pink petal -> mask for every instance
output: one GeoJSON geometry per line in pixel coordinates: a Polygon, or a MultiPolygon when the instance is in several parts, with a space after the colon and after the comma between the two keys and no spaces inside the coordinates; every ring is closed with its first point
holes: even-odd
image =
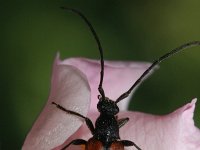
{"type": "Polygon", "coordinates": [[[23,148],[25,150],[34,150],[38,149],[47,150],[51,149],[61,144],[80,127],[84,120],[75,116],[67,114],[57,108],[50,103],[53,101],[61,105],[67,109],[75,111],[85,116],[89,110],[90,100],[90,88],[88,83],[84,74],[83,74],[77,69],[75,67],[58,63],[58,56],[55,61],[53,70],[51,90],[49,98],[43,110],[26,138],[23,148]]]}
{"type": "MultiPolygon", "coordinates": [[[[151,64],[147,63],[129,62],[123,62],[117,61],[119,62],[111,61],[105,61],[105,72],[104,77],[103,86],[106,96],[113,100],[116,100],[119,96],[130,88],[133,84],[149,66],[151,64]]],[[[72,65],[78,68],[79,69],[86,75],[90,85],[91,89],[91,103],[90,110],[95,111],[96,111],[96,106],[98,101],[97,96],[98,94],[99,96],[98,87],[100,79],[100,65],[99,61],[82,58],[72,58],[70,59],[64,59],[66,60],[60,62],[60,64],[65,64],[72,65]]],[[[126,110],[131,96],[130,94],[129,98],[125,99],[121,102],[119,104],[120,109],[122,110],[126,110]]]]}
{"type": "MultiPolygon", "coordinates": [[[[193,115],[194,112],[196,99],[195,99],[190,103],[189,103],[170,114],[162,116],[158,116],[136,112],[119,112],[119,118],[129,117],[130,121],[120,129],[121,139],[126,140],[130,140],[136,143],[140,147],[144,150],[200,150],[200,130],[194,126],[193,115]]],[[[92,136],[89,131],[85,124],[81,128],[65,142],[65,144],[69,143],[73,139],[81,138],[87,140],[92,136]]],[[[94,112],[89,114],[89,116],[94,122],[99,114],[94,112]]],[[[71,146],[69,150],[80,150],[80,146],[71,146]]],[[[127,147],[126,150],[136,150],[132,147],[127,147]]]]}
{"type": "MultiPolygon", "coordinates": [[[[142,149],[147,150],[196,150],[200,149],[200,130],[194,126],[193,115],[196,99],[191,102],[180,108],[174,112],[168,115],[162,116],[157,116],[145,114],[140,113],[128,112],[121,113],[120,117],[130,116],[130,123],[121,128],[121,139],[130,139],[139,145],[142,149]],[[130,133],[131,130],[131,135],[130,133]]],[[[131,148],[127,148],[127,150],[131,150],[131,148]]]]}

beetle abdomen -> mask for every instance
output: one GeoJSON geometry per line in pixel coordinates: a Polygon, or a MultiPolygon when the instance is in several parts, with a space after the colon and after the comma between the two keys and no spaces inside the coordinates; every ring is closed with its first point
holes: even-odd
{"type": "Polygon", "coordinates": [[[102,144],[102,142],[94,138],[90,138],[92,139],[89,139],[86,146],[84,150],[124,150],[124,146],[122,142],[118,141],[116,141],[112,142],[110,146],[107,148],[102,144]]]}
{"type": "Polygon", "coordinates": [[[86,150],[104,150],[104,146],[103,146],[102,142],[94,138],[90,138],[87,143],[85,149],[86,150]]]}

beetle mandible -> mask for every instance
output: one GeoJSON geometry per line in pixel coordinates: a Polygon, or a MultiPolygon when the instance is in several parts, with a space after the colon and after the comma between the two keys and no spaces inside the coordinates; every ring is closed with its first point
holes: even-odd
{"type": "Polygon", "coordinates": [[[62,150],[66,149],[71,145],[84,145],[85,150],[124,150],[124,147],[130,146],[134,146],[138,150],[142,150],[138,145],[131,141],[127,140],[120,140],[119,129],[128,122],[129,118],[123,118],[118,120],[117,115],[119,112],[119,108],[116,104],[130,95],[131,92],[150,72],[154,67],[164,60],[179,52],[184,49],[191,47],[200,45],[200,41],[193,41],[182,45],[174,49],[155,60],[151,65],[137,80],[130,88],[129,90],[122,94],[114,101],[106,97],[103,87],[104,69],[104,65],[103,50],[98,36],[96,32],[91,24],[87,18],[79,11],[75,9],[64,7],[61,8],[68,10],[76,14],[82,18],[88,26],[97,43],[100,54],[101,71],[100,72],[100,80],[98,90],[100,94],[98,97],[99,101],[97,105],[97,108],[100,114],[96,121],[94,126],[90,119],[76,112],[66,109],[60,105],[54,102],[51,102],[58,108],[67,113],[84,119],[88,128],[92,134],[92,137],[88,141],[81,139],[76,139],[72,141],[61,149],[62,150]]]}

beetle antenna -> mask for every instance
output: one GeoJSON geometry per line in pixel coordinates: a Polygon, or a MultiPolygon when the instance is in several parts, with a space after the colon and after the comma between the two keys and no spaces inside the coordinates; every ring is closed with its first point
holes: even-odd
{"type": "Polygon", "coordinates": [[[128,91],[124,93],[120,96],[117,99],[115,103],[117,103],[124,99],[124,98],[128,97],[132,90],[135,89],[136,86],[141,83],[144,78],[148,75],[149,75],[150,71],[154,68],[160,63],[164,60],[179,52],[183,50],[191,47],[198,46],[200,45],[200,41],[193,41],[188,43],[187,43],[180,46],[165,54],[153,62],[149,68],[147,69],[146,70],[137,80],[128,91]]]}
{"type": "Polygon", "coordinates": [[[103,100],[104,98],[105,100],[105,93],[102,86],[103,82],[104,74],[104,64],[103,51],[100,41],[99,36],[98,38],[97,34],[92,25],[86,17],[79,11],[75,9],[66,7],[60,7],[63,9],[68,10],[76,14],[82,18],[88,26],[93,35],[93,36],[97,43],[100,54],[101,71],[100,74],[100,81],[98,89],[100,94],[101,94],[103,100]]]}

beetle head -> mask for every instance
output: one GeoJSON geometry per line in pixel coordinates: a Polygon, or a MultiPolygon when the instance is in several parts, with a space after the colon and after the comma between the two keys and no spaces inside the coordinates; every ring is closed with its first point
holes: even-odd
{"type": "Polygon", "coordinates": [[[105,99],[102,98],[104,97],[98,96],[99,101],[97,105],[97,108],[100,113],[108,115],[115,115],[119,112],[119,108],[115,102],[115,101],[108,99],[110,98],[105,97],[105,99]]]}

